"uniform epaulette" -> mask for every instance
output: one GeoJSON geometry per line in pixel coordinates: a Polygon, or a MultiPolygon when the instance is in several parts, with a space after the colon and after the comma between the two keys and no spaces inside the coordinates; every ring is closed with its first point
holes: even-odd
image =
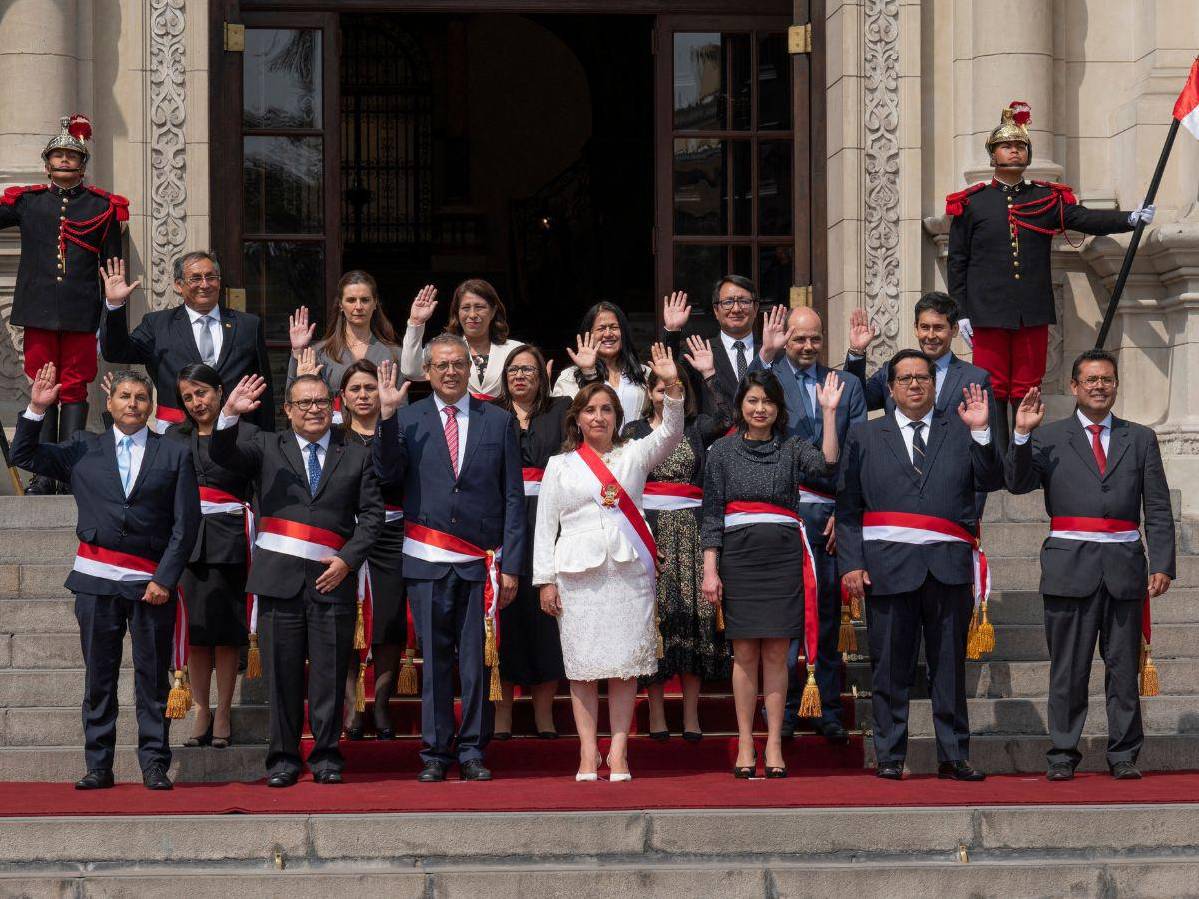
{"type": "Polygon", "coordinates": [[[945,213],[950,216],[957,216],[962,214],[965,208],[969,203],[969,198],[974,194],[981,190],[986,186],[986,182],[979,182],[960,191],[946,195],[945,213]]]}
{"type": "Polygon", "coordinates": [[[1070,186],[1062,183],[1038,180],[1033,180],[1032,183],[1038,186],[1050,189],[1059,194],[1065,204],[1075,204],[1078,202],[1075,194],[1070,186]]]}
{"type": "Polygon", "coordinates": [[[128,199],[120,195],[110,192],[91,184],[87,184],[86,187],[89,191],[96,195],[109,200],[110,204],[116,209],[116,217],[118,222],[126,222],[129,218],[129,203],[128,199]]]}
{"type": "Polygon", "coordinates": [[[8,187],[0,197],[0,205],[15,205],[16,201],[22,196],[27,193],[34,193],[47,190],[48,184],[39,184],[20,186],[15,185],[8,187]]]}

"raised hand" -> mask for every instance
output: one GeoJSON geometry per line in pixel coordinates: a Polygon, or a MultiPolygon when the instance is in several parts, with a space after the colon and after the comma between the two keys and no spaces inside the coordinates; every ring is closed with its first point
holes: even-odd
{"type": "Polygon", "coordinates": [[[388,419],[404,404],[409,388],[409,382],[405,381],[397,387],[398,372],[399,366],[393,361],[389,359],[381,361],[378,367],[378,376],[380,407],[380,414],[383,419],[388,419]]]}
{"type": "Polygon", "coordinates": [[[1044,419],[1046,409],[1042,400],[1039,387],[1032,387],[1021,401],[1017,408],[1015,422],[1015,433],[1022,434],[1028,434],[1041,425],[1044,419]]]}
{"type": "Polygon", "coordinates": [[[98,268],[108,304],[116,307],[123,306],[132,292],[141,284],[141,279],[137,279],[131,284],[126,282],[126,271],[124,259],[113,257],[98,268]]]}
{"type": "Polygon", "coordinates": [[[427,283],[418,293],[414,299],[409,313],[408,324],[413,325],[424,325],[429,321],[433,314],[437,305],[437,290],[435,286],[427,283]]]}
{"type": "Polygon", "coordinates": [[[315,322],[309,323],[309,309],[303,306],[296,309],[295,313],[289,316],[289,322],[288,331],[291,348],[294,354],[306,347],[310,344],[314,335],[316,326],[315,322]]]}
{"type": "Polygon", "coordinates": [[[678,379],[678,371],[671,350],[661,343],[655,342],[651,347],[651,367],[654,373],[660,381],[668,385],[673,385],[678,379]]]}
{"type": "Polygon", "coordinates": [[[689,353],[684,353],[682,357],[700,376],[706,380],[715,374],[715,365],[713,351],[709,341],[696,335],[692,335],[687,338],[686,343],[689,353]]]}
{"type": "Polygon", "coordinates": [[[663,328],[668,331],[681,331],[689,319],[691,309],[686,292],[676,291],[663,299],[663,328]]]}
{"type": "Polygon", "coordinates": [[[310,375],[319,376],[323,368],[323,364],[317,362],[315,349],[310,346],[306,346],[298,350],[296,370],[297,376],[310,375]]]}
{"type": "Polygon", "coordinates": [[[57,404],[61,385],[56,380],[56,366],[52,363],[46,363],[38,371],[31,385],[29,407],[37,414],[44,414],[47,409],[57,404]]]}
{"type": "Polygon", "coordinates": [[[774,305],[763,314],[762,340],[760,354],[762,361],[769,365],[785,347],[788,335],[787,322],[789,310],[781,305],[774,305]]]}
{"type": "Polygon", "coordinates": [[[989,413],[987,392],[977,384],[972,384],[963,389],[963,401],[958,408],[959,418],[973,431],[979,431],[984,430],[988,427],[989,413]]]}
{"type": "Polygon", "coordinates": [[[835,413],[843,394],[845,384],[835,372],[830,370],[823,385],[817,384],[816,389],[817,400],[819,404],[826,413],[830,412],[835,413]]]}
{"type": "Polygon", "coordinates": [[[878,336],[878,330],[871,325],[868,314],[865,309],[856,308],[851,311],[849,323],[849,350],[858,355],[864,355],[872,341],[878,336]]]}
{"type": "Polygon", "coordinates": [[[231,391],[223,409],[222,414],[229,417],[234,417],[247,414],[259,408],[261,404],[259,399],[266,388],[266,381],[259,375],[249,375],[242,378],[236,387],[231,391]]]}
{"type": "Polygon", "coordinates": [[[598,345],[590,332],[576,335],[577,350],[573,351],[567,346],[566,351],[574,364],[580,371],[587,373],[595,371],[598,345]]]}
{"type": "Polygon", "coordinates": [[[105,373],[100,383],[100,389],[104,392],[106,396],[110,396],[113,384],[114,376],[113,370],[105,373]]]}

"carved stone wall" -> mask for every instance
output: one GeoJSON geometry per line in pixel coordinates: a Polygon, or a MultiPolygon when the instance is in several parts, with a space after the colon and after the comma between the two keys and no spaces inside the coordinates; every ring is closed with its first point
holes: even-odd
{"type": "Polygon", "coordinates": [[[149,142],[150,150],[149,195],[150,235],[147,304],[150,309],[160,309],[170,304],[173,260],[183,252],[187,236],[186,138],[184,128],[186,114],[185,53],[186,16],[185,0],[149,0],[149,142]]]}

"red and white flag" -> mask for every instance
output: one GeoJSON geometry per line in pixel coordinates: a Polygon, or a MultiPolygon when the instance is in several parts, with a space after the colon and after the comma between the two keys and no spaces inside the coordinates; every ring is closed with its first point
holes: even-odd
{"type": "Polygon", "coordinates": [[[1196,59],[1193,63],[1186,83],[1175,104],[1173,111],[1173,117],[1195,137],[1199,139],[1199,59],[1196,59]]]}

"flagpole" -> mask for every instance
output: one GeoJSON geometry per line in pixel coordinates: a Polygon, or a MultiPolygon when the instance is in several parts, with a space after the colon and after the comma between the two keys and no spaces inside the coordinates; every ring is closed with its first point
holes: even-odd
{"type": "MultiPolygon", "coordinates": [[[[1102,322],[1095,345],[1096,350],[1103,348],[1114,320],[1115,314],[1146,223],[1141,219],[1135,227],[1102,322]]],[[[1180,123],[1178,118],[1172,118],[1170,126],[1157,165],[1146,194],[1142,207],[1153,205],[1180,123]]]]}

